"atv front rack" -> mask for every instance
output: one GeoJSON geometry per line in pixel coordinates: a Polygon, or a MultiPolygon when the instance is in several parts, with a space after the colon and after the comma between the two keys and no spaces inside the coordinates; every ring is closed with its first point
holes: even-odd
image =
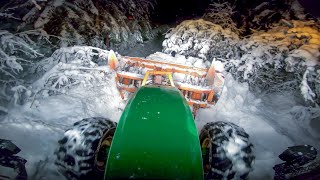
{"type": "Polygon", "coordinates": [[[209,69],[205,68],[200,68],[179,64],[162,61],[157,61],[133,57],[122,57],[119,62],[114,55],[108,58],[110,67],[116,71],[116,77],[115,77],[120,94],[120,95],[124,100],[124,95],[123,91],[134,92],[142,86],[150,84],[155,85],[169,85],[177,87],[182,93],[188,102],[188,104],[194,107],[195,109],[208,107],[215,103],[215,94],[213,81],[215,74],[213,64],[209,69]]]}

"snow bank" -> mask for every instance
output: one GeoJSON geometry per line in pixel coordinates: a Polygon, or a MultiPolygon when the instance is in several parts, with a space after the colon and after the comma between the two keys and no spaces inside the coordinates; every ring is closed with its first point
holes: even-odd
{"type": "Polygon", "coordinates": [[[320,112],[319,109],[313,108],[307,110],[297,104],[296,100],[292,94],[277,93],[268,95],[258,98],[252,93],[250,93],[248,85],[237,82],[230,74],[226,76],[226,83],[223,89],[222,95],[216,105],[210,109],[200,109],[195,121],[199,131],[208,122],[216,122],[218,121],[231,122],[243,128],[250,136],[250,140],[254,146],[255,161],[254,170],[249,175],[249,179],[273,179],[274,172],[272,168],[275,164],[280,162],[278,155],[282,153],[289,146],[304,144],[309,144],[319,149],[320,147],[318,141],[320,137],[320,132],[315,132],[309,124],[311,114],[306,113],[309,111],[314,111],[313,114],[320,112]],[[301,114],[295,114],[300,111],[301,114]]]}
{"type": "Polygon", "coordinates": [[[70,128],[74,122],[90,117],[106,117],[114,121],[118,121],[125,103],[121,99],[114,80],[115,74],[106,66],[107,62],[108,51],[91,47],[73,47],[57,50],[50,58],[50,62],[56,62],[45,66],[48,60],[41,61],[36,72],[44,74],[39,80],[35,82],[17,97],[17,101],[24,102],[23,106],[18,104],[7,111],[7,115],[0,121],[0,137],[12,140],[16,145],[22,149],[19,155],[28,161],[26,165],[28,173],[30,179],[64,179],[57,172],[53,162],[53,152],[57,145],[58,140],[66,129],[70,128]]]}

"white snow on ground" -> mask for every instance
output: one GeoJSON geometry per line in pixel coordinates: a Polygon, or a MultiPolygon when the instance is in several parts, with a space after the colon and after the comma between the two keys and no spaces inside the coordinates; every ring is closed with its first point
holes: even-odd
{"type": "Polygon", "coordinates": [[[253,144],[256,158],[253,172],[250,174],[249,179],[273,179],[274,172],[272,168],[275,164],[282,162],[278,157],[287,147],[296,145],[309,144],[319,149],[320,133],[310,133],[311,128],[295,120],[292,111],[299,109],[292,94],[287,93],[281,94],[272,94],[259,98],[255,97],[249,90],[248,85],[236,82],[229,74],[225,80],[226,83],[223,89],[222,94],[217,104],[213,107],[209,109],[200,109],[195,121],[199,130],[208,122],[223,121],[232,122],[244,128],[246,132],[250,135],[250,139],[253,144]]]}
{"type": "MultiPolygon", "coordinates": [[[[48,158],[47,166],[40,170],[40,176],[38,172],[37,178],[29,178],[32,179],[40,179],[41,173],[46,177],[49,175],[48,179],[57,179],[55,167],[53,164],[53,153],[56,147],[58,139],[59,139],[66,129],[71,127],[73,123],[87,117],[104,117],[109,118],[114,121],[118,121],[122,112],[122,109],[124,105],[115,86],[114,78],[110,79],[108,78],[104,84],[91,88],[76,88],[64,95],[49,96],[49,97],[39,100],[30,107],[32,102],[29,102],[22,106],[17,106],[9,111],[9,114],[0,121],[0,137],[3,138],[12,140],[22,151],[18,154],[27,160],[27,170],[29,177],[33,176],[36,170],[36,165],[39,164],[39,161],[43,161],[48,158]]],[[[110,78],[115,75],[110,74],[110,78]]]]}
{"type": "MultiPolygon", "coordinates": [[[[106,67],[100,76],[96,73],[91,73],[98,82],[92,85],[82,86],[73,86],[63,94],[55,94],[47,97],[43,96],[29,101],[23,105],[17,105],[13,108],[8,110],[8,114],[4,118],[0,119],[0,137],[11,140],[23,150],[18,155],[28,160],[27,169],[30,179],[61,179],[62,177],[56,172],[56,168],[53,164],[53,152],[57,144],[58,139],[62,136],[63,132],[75,122],[88,117],[100,116],[109,118],[117,122],[122,112],[125,103],[120,97],[115,85],[114,78],[115,74],[106,67]]],[[[315,132],[309,133],[310,128],[294,117],[293,111],[302,110],[296,105],[294,97],[289,94],[283,94],[264,96],[258,98],[249,92],[248,86],[237,82],[228,74],[226,81],[221,97],[217,104],[213,107],[209,109],[200,109],[195,121],[199,130],[206,122],[219,121],[227,121],[232,122],[244,128],[249,135],[252,142],[255,148],[256,162],[254,167],[254,171],[250,174],[250,179],[272,179],[274,173],[272,168],[275,164],[280,162],[277,156],[289,146],[301,144],[309,144],[314,146],[320,150],[319,139],[320,141],[320,135],[315,132]]],[[[77,63],[73,63],[72,67],[77,66],[77,63]]],[[[61,64],[54,66],[58,69],[61,64]]],[[[43,76],[50,76],[47,73],[43,76]]],[[[80,63],[81,67],[85,64],[80,63]]]]}
{"type": "Polygon", "coordinates": [[[53,166],[53,153],[58,140],[67,128],[71,127],[72,124],[84,118],[91,117],[107,117],[114,121],[118,121],[122,112],[123,104],[114,83],[109,80],[111,79],[106,79],[106,83],[92,89],[90,88],[77,88],[65,95],[50,96],[50,97],[40,100],[34,105],[31,108],[31,101],[22,106],[17,106],[9,111],[9,113],[5,118],[0,121],[0,137],[3,138],[12,140],[16,145],[22,149],[21,153],[19,155],[27,160],[27,170],[30,177],[34,174],[36,164],[40,161],[49,158],[48,166],[39,171],[46,177],[50,174],[49,179],[55,179],[55,173],[48,173],[49,172],[55,172],[55,166],[53,166]]]}
{"type": "MultiPolygon", "coordinates": [[[[53,153],[57,145],[57,143],[66,129],[70,128],[72,124],[84,118],[93,117],[105,117],[117,122],[124,107],[124,103],[121,99],[114,80],[115,73],[111,71],[108,66],[100,66],[87,59],[91,59],[91,47],[64,48],[63,55],[54,57],[59,63],[46,73],[37,81],[33,85],[32,91],[38,92],[36,96],[32,97],[23,105],[15,105],[12,109],[8,110],[8,114],[0,119],[0,138],[12,140],[22,150],[18,155],[24,158],[28,161],[26,164],[28,174],[30,179],[64,179],[57,172],[54,164],[53,153]],[[56,85],[61,76],[69,81],[75,82],[82,78],[78,85],[72,85],[76,83],[63,82],[57,86],[56,85]],[[49,95],[53,89],[63,93],[49,95]],[[59,61],[67,56],[69,58],[63,62],[59,61]],[[71,70],[79,72],[73,74],[71,70]],[[92,78],[86,79],[90,74],[92,78]]],[[[104,51],[100,51],[100,55],[108,56],[104,51]]],[[[104,57],[99,61],[106,61],[104,57]]]]}

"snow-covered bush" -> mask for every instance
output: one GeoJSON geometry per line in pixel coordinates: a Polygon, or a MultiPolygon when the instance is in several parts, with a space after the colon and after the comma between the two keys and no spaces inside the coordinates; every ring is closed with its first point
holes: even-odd
{"type": "Polygon", "coordinates": [[[226,70],[230,72],[241,81],[249,82],[251,88],[252,88],[256,91],[266,90],[271,91],[292,90],[297,88],[297,80],[294,74],[289,73],[285,71],[286,64],[285,63],[285,55],[288,51],[285,49],[280,49],[275,46],[254,44],[253,46],[248,45],[251,42],[244,42],[244,44],[241,48],[243,55],[238,59],[232,59],[225,61],[226,70]]]}
{"type": "Polygon", "coordinates": [[[107,47],[105,46],[119,47],[121,42],[121,46],[129,46],[148,38],[152,37],[149,21],[149,12],[153,7],[154,1],[134,0],[114,0],[108,1],[100,0],[96,1],[88,0],[49,0],[45,1],[35,0],[20,0],[13,2],[9,2],[3,6],[1,14],[6,17],[12,16],[16,19],[20,19],[17,30],[26,28],[37,29],[42,29],[49,34],[60,37],[59,42],[62,47],[70,45],[82,45],[87,44],[99,47],[107,47]]]}
{"type": "Polygon", "coordinates": [[[68,90],[75,86],[90,87],[94,85],[99,81],[103,81],[103,77],[104,77],[109,68],[108,66],[99,66],[98,64],[106,65],[107,63],[108,51],[93,47],[87,46],[75,46],[73,47],[65,48],[61,48],[55,51],[52,56],[41,61],[38,64],[34,70],[35,74],[37,74],[42,77],[32,84],[32,90],[35,94],[35,96],[39,97],[43,96],[45,97],[56,94],[65,94],[68,90]]]}
{"type": "Polygon", "coordinates": [[[240,40],[239,37],[228,29],[224,29],[220,26],[201,19],[199,20],[191,20],[183,22],[166,34],[166,38],[163,44],[163,52],[168,53],[175,52],[181,55],[198,57],[211,62],[215,58],[224,62],[226,70],[233,74],[238,80],[248,82],[251,88],[256,92],[272,92],[285,90],[299,92],[306,101],[315,104],[320,104],[319,63],[320,54],[319,50],[320,46],[320,33],[316,21],[291,21],[283,20],[279,23],[273,25],[273,28],[266,32],[256,32],[249,37],[240,40]]]}
{"type": "Polygon", "coordinates": [[[64,109],[59,112],[49,112],[54,116],[60,113],[64,114],[63,111],[68,111],[69,106],[60,102],[67,102],[81,109],[70,108],[70,111],[81,112],[83,117],[102,116],[113,116],[117,113],[117,118],[114,120],[118,120],[119,112],[121,115],[121,111],[118,109],[121,103],[121,98],[114,79],[115,76],[107,65],[107,58],[110,51],[88,46],[74,46],[76,47],[63,48],[59,49],[50,57],[39,62],[37,68],[35,68],[35,73],[39,73],[40,78],[33,83],[26,87],[26,91],[22,93],[20,97],[22,98],[16,101],[26,104],[24,106],[30,107],[33,109],[42,109],[48,101],[53,100],[54,107],[64,109]],[[50,64],[45,64],[48,62],[53,62],[50,64]]]}
{"type": "Polygon", "coordinates": [[[190,20],[184,21],[166,34],[165,39],[163,43],[163,51],[166,53],[170,53],[174,51],[179,54],[190,56],[199,57],[206,60],[212,61],[213,57],[229,58],[238,56],[235,48],[234,47],[236,40],[240,40],[239,39],[238,35],[233,32],[229,29],[223,29],[221,26],[202,19],[197,20],[190,20]]]}
{"type": "Polygon", "coordinates": [[[217,2],[213,2],[206,11],[208,11],[203,15],[203,19],[214,23],[219,25],[224,29],[228,29],[237,34],[238,35],[240,35],[243,31],[243,30],[238,28],[237,25],[232,18],[235,12],[235,5],[231,5],[231,3],[225,1],[223,2],[220,0],[217,2]]]}
{"type": "Polygon", "coordinates": [[[273,24],[278,22],[282,19],[291,20],[304,20],[312,18],[308,15],[300,4],[298,0],[284,0],[280,1],[272,0],[274,1],[266,0],[245,1],[233,0],[210,0],[211,4],[206,10],[206,12],[203,16],[204,19],[220,25],[224,28],[228,28],[239,35],[247,36],[257,31],[262,30],[266,30],[270,28],[273,24]]]}
{"type": "Polygon", "coordinates": [[[241,56],[239,59],[234,58],[226,62],[226,67],[234,76],[243,81],[249,82],[251,88],[255,88],[255,90],[272,91],[292,90],[295,91],[299,90],[306,101],[318,104],[320,103],[319,82],[319,65],[320,51],[319,53],[320,43],[319,39],[320,35],[319,30],[309,22],[294,21],[288,22],[293,26],[292,28],[285,26],[278,26],[267,32],[261,32],[253,34],[250,38],[242,40],[239,44],[241,56]]]}
{"type": "MultiPolygon", "coordinates": [[[[234,10],[235,12],[232,18],[236,22],[239,27],[244,30],[244,35],[248,35],[255,32],[262,30],[267,30],[271,28],[273,24],[278,22],[282,19],[291,20],[306,20],[312,17],[307,14],[303,8],[300,4],[298,0],[284,0],[280,1],[272,0],[274,1],[264,0],[257,0],[255,1],[242,1],[237,3],[234,10]]],[[[232,3],[238,0],[227,0],[232,3]]]]}
{"type": "Polygon", "coordinates": [[[251,4],[252,7],[254,7],[250,12],[249,10],[248,16],[243,17],[247,23],[248,28],[250,28],[256,30],[264,30],[268,29],[275,23],[282,19],[291,20],[305,20],[306,18],[306,13],[305,13],[303,8],[298,1],[299,0],[287,0],[283,1],[258,1],[251,4]]]}
{"type": "Polygon", "coordinates": [[[35,64],[34,60],[44,55],[38,52],[40,51],[34,45],[30,44],[31,39],[29,38],[27,33],[13,34],[9,32],[4,30],[0,30],[0,87],[1,85],[0,92],[0,106],[6,106],[11,99],[13,90],[16,93],[21,90],[20,86],[22,83],[22,75],[26,73],[25,70],[30,68],[35,64]],[[16,89],[12,87],[17,86],[16,89]]]}
{"type": "Polygon", "coordinates": [[[77,59],[82,61],[82,62],[102,64],[106,64],[107,63],[108,51],[98,48],[90,46],[75,46],[71,47],[66,47],[58,49],[49,57],[42,60],[37,63],[32,69],[33,74],[36,74],[37,76],[41,76],[45,73],[50,70],[56,65],[60,63],[67,63],[72,62],[77,59]]]}

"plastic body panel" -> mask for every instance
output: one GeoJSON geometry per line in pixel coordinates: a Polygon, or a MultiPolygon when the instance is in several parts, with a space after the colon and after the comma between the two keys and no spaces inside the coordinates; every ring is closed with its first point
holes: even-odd
{"type": "Polygon", "coordinates": [[[121,117],[114,136],[108,157],[105,174],[105,179],[183,179],[198,180],[203,179],[203,172],[201,152],[197,129],[194,122],[193,117],[187,102],[178,89],[171,87],[144,86],[139,89],[128,103],[121,117]]]}

